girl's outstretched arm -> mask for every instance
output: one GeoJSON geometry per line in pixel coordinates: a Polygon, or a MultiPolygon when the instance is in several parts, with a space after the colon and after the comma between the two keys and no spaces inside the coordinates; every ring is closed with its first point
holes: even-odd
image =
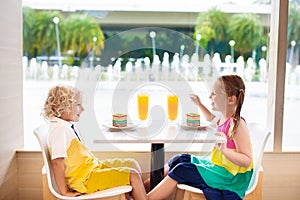
{"type": "Polygon", "coordinates": [[[199,107],[206,120],[206,121],[211,122],[215,117],[216,116],[212,114],[202,103],[199,97],[200,96],[194,95],[196,94],[191,94],[190,97],[193,102],[199,107]]]}

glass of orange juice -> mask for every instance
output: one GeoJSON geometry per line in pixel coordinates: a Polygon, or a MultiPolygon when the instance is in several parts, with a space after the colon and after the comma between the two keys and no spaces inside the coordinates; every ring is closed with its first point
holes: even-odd
{"type": "Polygon", "coordinates": [[[178,96],[176,95],[168,95],[167,103],[168,105],[168,116],[169,120],[173,121],[176,120],[178,113],[178,96]]]}
{"type": "Polygon", "coordinates": [[[137,98],[138,104],[138,115],[140,120],[146,120],[148,115],[148,108],[149,98],[148,94],[138,94],[137,98]]]}

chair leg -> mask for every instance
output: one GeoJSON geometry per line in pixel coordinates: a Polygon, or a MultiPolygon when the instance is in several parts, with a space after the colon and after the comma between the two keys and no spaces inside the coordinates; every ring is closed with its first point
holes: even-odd
{"type": "Polygon", "coordinates": [[[206,200],[206,199],[203,194],[195,193],[187,191],[185,191],[184,200],[206,200]]]}
{"type": "Polygon", "coordinates": [[[185,190],[179,189],[177,187],[175,194],[175,199],[173,200],[182,200],[184,195],[185,190]]]}
{"type": "Polygon", "coordinates": [[[206,200],[203,194],[196,193],[185,190],[179,189],[177,187],[175,198],[175,200],[206,200]]]}
{"type": "Polygon", "coordinates": [[[263,176],[263,171],[260,171],[259,173],[258,182],[254,190],[254,191],[249,194],[245,196],[243,200],[262,200],[262,192],[263,176]]]}
{"type": "Polygon", "coordinates": [[[42,174],[42,180],[43,184],[42,182],[43,188],[43,200],[58,200],[50,191],[48,187],[48,184],[46,174],[42,174]]]}

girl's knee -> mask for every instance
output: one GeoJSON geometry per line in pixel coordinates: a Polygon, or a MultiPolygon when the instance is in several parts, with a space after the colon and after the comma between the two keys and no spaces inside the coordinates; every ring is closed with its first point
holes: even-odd
{"type": "Polygon", "coordinates": [[[176,165],[173,169],[174,170],[180,170],[178,171],[185,170],[186,169],[188,164],[184,163],[180,163],[176,165]]]}
{"type": "Polygon", "coordinates": [[[181,176],[180,177],[185,174],[185,175],[187,174],[191,175],[190,174],[198,173],[198,171],[196,167],[195,168],[194,164],[190,163],[179,163],[173,167],[169,172],[169,173],[174,174],[177,176],[181,176]]]}
{"type": "Polygon", "coordinates": [[[186,162],[190,162],[191,160],[191,158],[189,154],[178,154],[174,156],[169,160],[168,164],[170,168],[172,168],[178,164],[181,163],[186,162]]]}

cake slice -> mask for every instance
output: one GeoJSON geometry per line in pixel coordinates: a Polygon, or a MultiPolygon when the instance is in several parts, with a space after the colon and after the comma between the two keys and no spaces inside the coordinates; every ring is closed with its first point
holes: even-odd
{"type": "Polygon", "coordinates": [[[195,113],[189,113],[189,115],[188,113],[186,117],[187,119],[187,126],[191,126],[193,127],[200,126],[200,115],[195,113]]]}
{"type": "Polygon", "coordinates": [[[126,127],[127,125],[127,115],[125,114],[114,114],[113,117],[112,121],[112,125],[116,127],[126,127]]]}

